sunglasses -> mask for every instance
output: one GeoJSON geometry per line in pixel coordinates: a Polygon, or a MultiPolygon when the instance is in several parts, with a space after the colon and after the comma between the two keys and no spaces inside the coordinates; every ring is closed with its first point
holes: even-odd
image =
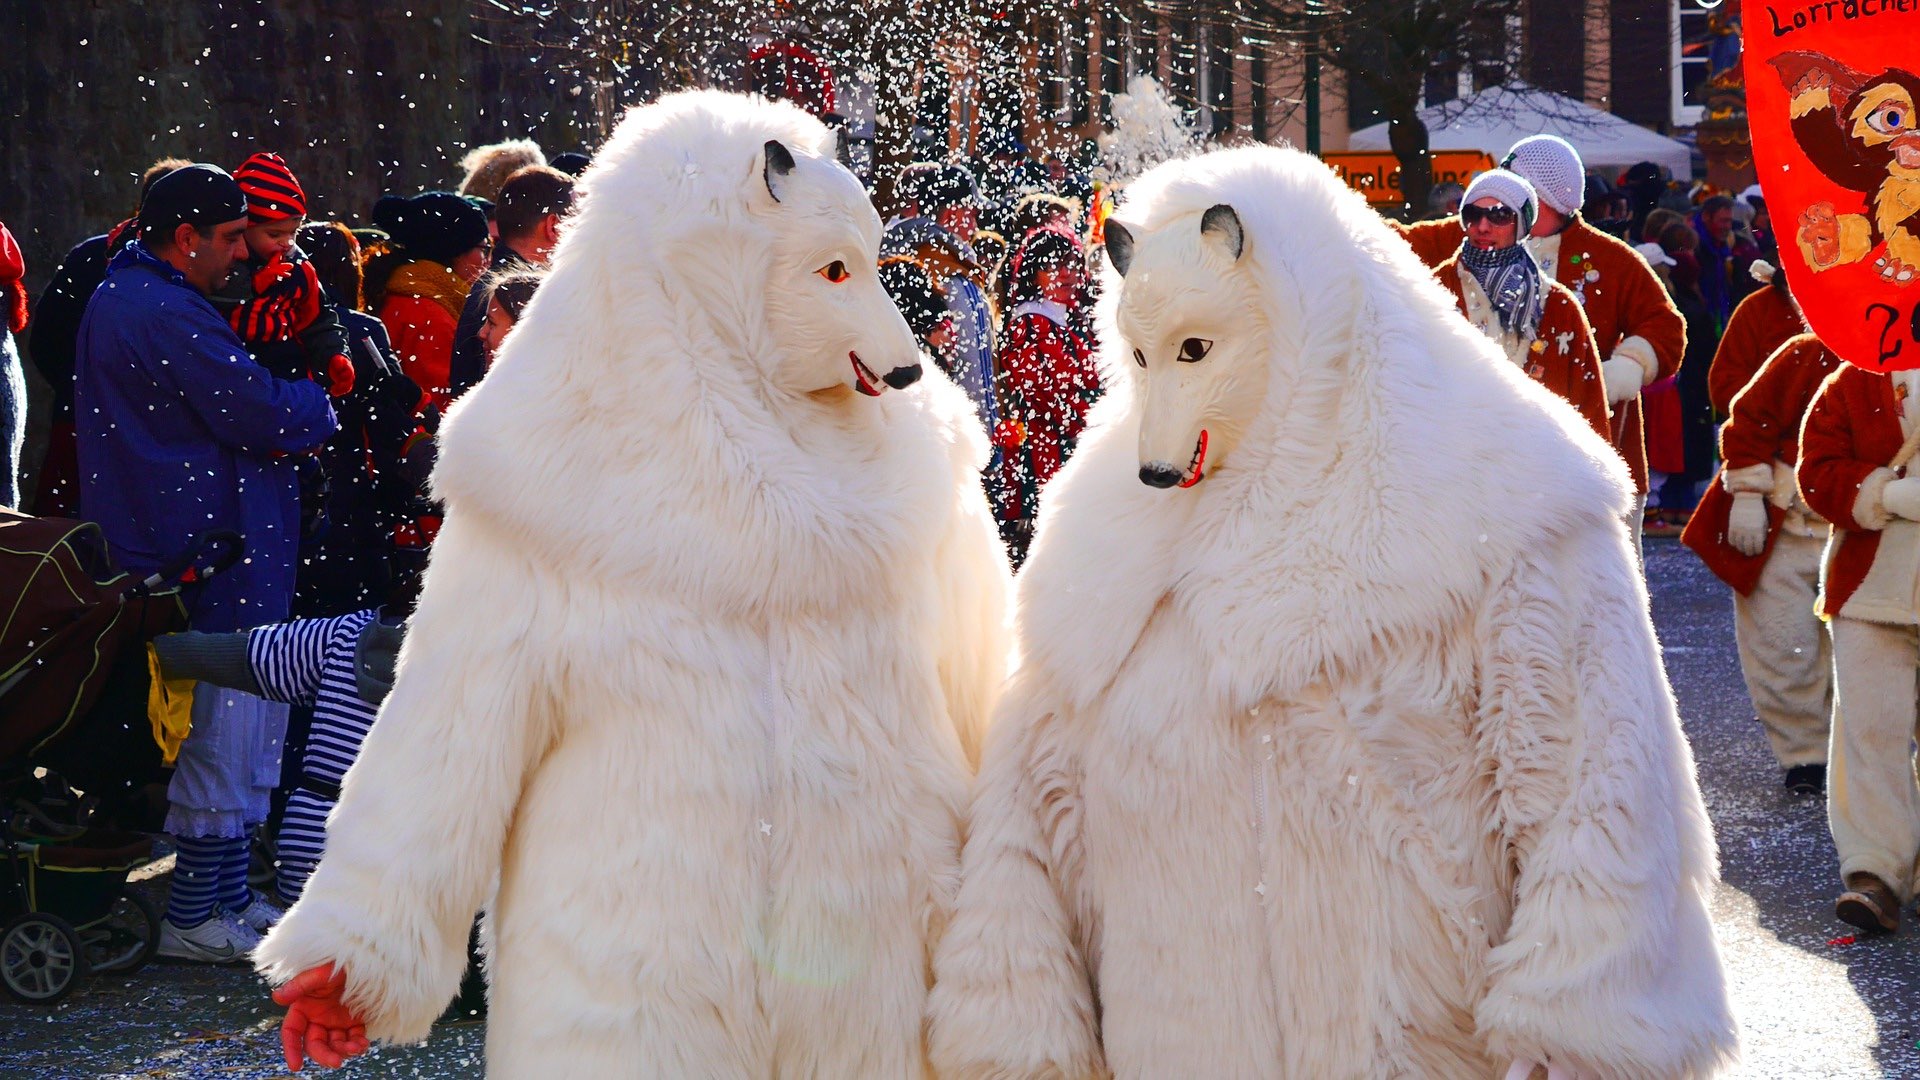
{"type": "Polygon", "coordinates": [[[1463,224],[1470,227],[1476,224],[1483,218],[1495,226],[1504,226],[1514,223],[1518,217],[1516,211],[1504,205],[1489,207],[1468,204],[1461,207],[1460,212],[1463,224]]]}

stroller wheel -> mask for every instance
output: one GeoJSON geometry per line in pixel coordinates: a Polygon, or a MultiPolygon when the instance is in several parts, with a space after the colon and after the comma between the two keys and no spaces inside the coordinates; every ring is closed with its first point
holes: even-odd
{"type": "Polygon", "coordinates": [[[13,996],[30,1004],[51,1004],[65,997],[89,968],[76,930],[63,919],[47,913],[29,913],[12,920],[0,933],[0,981],[13,996]]]}
{"type": "Polygon", "coordinates": [[[97,974],[134,972],[144,966],[157,950],[160,933],[160,916],[153,902],[144,895],[128,890],[118,894],[104,917],[84,927],[81,931],[90,970],[97,974]]]}

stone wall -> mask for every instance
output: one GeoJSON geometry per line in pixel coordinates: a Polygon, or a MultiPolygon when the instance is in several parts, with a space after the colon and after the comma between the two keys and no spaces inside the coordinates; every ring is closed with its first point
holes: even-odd
{"type": "MultiPolygon", "coordinates": [[[[534,136],[552,151],[578,146],[576,98],[560,80],[529,63],[530,54],[482,42],[472,0],[403,0],[378,4],[355,0],[10,0],[0,3],[0,33],[8,58],[0,67],[0,218],[20,241],[29,264],[28,289],[36,300],[64,252],[81,239],[104,231],[132,212],[139,174],[154,159],[170,155],[213,162],[230,170],[257,148],[283,154],[309,194],[312,217],[362,220],[379,194],[451,186],[459,181],[458,159],[470,145],[513,134],[534,136]]],[[[44,410],[30,409],[29,460],[37,457],[44,410]]],[[[38,407],[47,399],[29,364],[32,403],[38,407]]]]}

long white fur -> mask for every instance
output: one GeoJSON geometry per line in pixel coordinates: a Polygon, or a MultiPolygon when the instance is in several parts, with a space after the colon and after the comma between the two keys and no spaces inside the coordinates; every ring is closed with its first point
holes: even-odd
{"type": "Polygon", "coordinates": [[[1631,493],[1622,463],[1566,405],[1532,383],[1466,322],[1405,245],[1319,162],[1292,151],[1253,147],[1166,164],[1131,185],[1121,215],[1138,237],[1128,278],[1107,277],[1102,341],[1115,392],[1100,405],[1078,454],[1049,485],[1016,605],[1021,660],[990,735],[973,805],[959,908],[938,953],[930,1010],[934,1063],[948,1077],[1496,1077],[1518,1058],[1605,1078],[1709,1077],[1734,1060],[1738,1044],[1705,902],[1717,876],[1713,843],[1622,517],[1631,493]],[[1158,491],[1139,482],[1141,409],[1128,329],[1218,326],[1215,361],[1244,368],[1207,377],[1265,387],[1252,403],[1217,394],[1212,422],[1241,428],[1195,488],[1158,491]],[[1194,239],[1203,210],[1222,202],[1240,215],[1248,249],[1231,271],[1194,239]]]}
{"type": "Polygon", "coordinates": [[[543,284],[484,383],[451,410],[433,486],[448,508],[389,696],[330,822],[327,853],[304,896],[261,946],[256,962],[275,983],[327,960],[345,965],[347,996],[376,1040],[420,1040],[456,989],[474,911],[490,907],[489,1076],[906,1076],[925,1072],[923,1018],[931,949],[955,894],[966,784],[1005,669],[1007,571],[977,478],[987,446],[966,396],[932,369],[914,388],[872,399],[818,381],[845,376],[847,342],[873,357],[912,354],[911,338],[872,277],[880,224],[853,178],[832,164],[828,130],[794,107],[712,92],[681,94],[629,113],[584,179],[584,196],[543,284]],[[846,304],[802,302],[822,285],[814,260],[852,246],[846,304]],[[800,162],[775,202],[763,178],[763,143],[778,138],[800,162]]]}

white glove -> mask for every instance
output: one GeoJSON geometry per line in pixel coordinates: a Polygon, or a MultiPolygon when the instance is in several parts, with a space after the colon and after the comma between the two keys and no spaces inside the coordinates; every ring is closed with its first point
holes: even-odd
{"type": "Polygon", "coordinates": [[[1920,521],[1920,476],[1908,476],[1890,481],[1883,490],[1882,505],[1889,513],[1911,521],[1920,521]]]}
{"type": "MultiPolygon", "coordinates": [[[[1504,1080],[1529,1080],[1536,1069],[1543,1068],[1538,1062],[1522,1059],[1513,1062],[1504,1080]]],[[[1584,1074],[1556,1064],[1549,1063],[1544,1066],[1548,1080],[1591,1080],[1584,1074]]]]}
{"type": "Polygon", "coordinates": [[[1765,548],[1769,525],[1765,497],[1757,492],[1742,492],[1734,495],[1727,522],[1726,535],[1729,544],[1743,556],[1758,556],[1765,548]]]}
{"type": "Polygon", "coordinates": [[[1645,369],[1636,361],[1628,357],[1617,356],[1601,362],[1601,367],[1609,404],[1616,406],[1637,396],[1644,385],[1645,369]]]}

